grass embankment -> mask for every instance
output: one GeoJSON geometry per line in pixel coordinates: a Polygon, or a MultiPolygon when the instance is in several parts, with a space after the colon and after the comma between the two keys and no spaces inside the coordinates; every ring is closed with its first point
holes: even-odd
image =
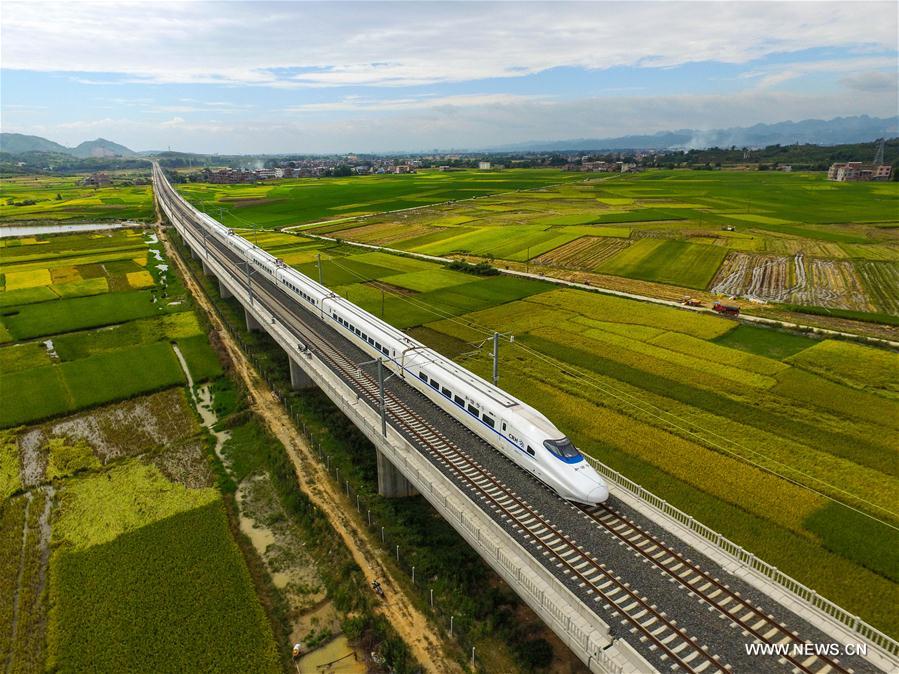
{"type": "MultiPolygon", "coordinates": [[[[364,575],[337,534],[322,514],[297,487],[294,467],[283,445],[267,432],[256,417],[243,411],[223,418],[221,423],[233,433],[223,450],[230,463],[230,476],[225,481],[231,491],[242,481],[266,474],[272,481],[282,511],[300,532],[305,552],[309,554],[328,597],[341,616],[341,628],[348,639],[362,644],[368,653],[375,649],[393,670],[400,673],[416,671],[416,664],[406,646],[386,620],[375,612],[371,592],[364,575]]],[[[337,634],[323,632],[315,636],[308,634],[303,637],[306,647],[314,647],[313,640],[326,641],[337,634]]],[[[227,389],[219,392],[229,395],[227,389]]]]}

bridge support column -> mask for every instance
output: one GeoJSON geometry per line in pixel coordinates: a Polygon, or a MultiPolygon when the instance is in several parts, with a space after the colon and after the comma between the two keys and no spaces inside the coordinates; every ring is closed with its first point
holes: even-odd
{"type": "Polygon", "coordinates": [[[204,260],[201,261],[204,274],[208,276],[214,276],[214,273],[204,260]]]}
{"type": "Polygon", "coordinates": [[[297,390],[308,389],[314,387],[315,383],[311,378],[295,361],[292,357],[288,356],[292,389],[297,390]]]}
{"type": "Polygon", "coordinates": [[[394,498],[414,496],[419,494],[411,484],[380,450],[376,450],[377,456],[378,490],[379,495],[389,498],[394,498]]]}
{"type": "Polygon", "coordinates": [[[223,283],[220,279],[218,283],[220,292],[220,296],[225,299],[233,298],[233,295],[223,283]]]}
{"type": "Polygon", "coordinates": [[[263,331],[265,329],[263,327],[251,313],[245,309],[245,318],[248,331],[255,332],[263,331]]]}
{"type": "MultiPolygon", "coordinates": [[[[200,259],[200,256],[192,247],[188,246],[192,258],[196,259],[200,259]]],[[[204,272],[205,270],[205,264],[204,266],[204,272]]],[[[183,242],[183,237],[182,240],[183,242]]]]}

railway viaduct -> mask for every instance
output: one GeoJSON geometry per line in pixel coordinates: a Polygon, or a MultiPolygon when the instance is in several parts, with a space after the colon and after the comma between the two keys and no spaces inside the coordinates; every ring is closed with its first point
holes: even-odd
{"type": "Polygon", "coordinates": [[[385,385],[383,398],[368,356],[266,279],[258,277],[225,246],[198,227],[199,213],[173,190],[158,165],[154,165],[154,191],[161,210],[208,275],[216,277],[222,296],[236,298],[244,308],[248,330],[264,330],[287,353],[293,387],[318,386],[376,447],[379,492],[386,497],[421,494],[593,672],[609,674],[632,672],[807,672],[816,674],[891,671],[899,669],[899,644],[595,460],[591,462],[609,482],[612,495],[609,504],[592,509],[574,507],[536,483],[402,381],[394,378],[385,385]],[[868,654],[814,655],[801,650],[801,643],[864,645],[868,654]],[[786,646],[785,655],[758,655],[747,652],[746,644],[786,646]]]}

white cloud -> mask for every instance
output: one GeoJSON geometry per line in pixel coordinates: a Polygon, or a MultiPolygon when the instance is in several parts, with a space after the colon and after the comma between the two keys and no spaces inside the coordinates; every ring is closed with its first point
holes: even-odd
{"type": "Polygon", "coordinates": [[[895,73],[896,57],[860,57],[850,56],[842,59],[831,59],[815,61],[783,63],[749,71],[741,76],[747,79],[758,78],[757,88],[770,88],[791,80],[808,75],[826,73],[830,74],[839,73],[856,72],[880,68],[894,70],[893,81],[897,80],[895,73]]]}
{"type": "Polygon", "coordinates": [[[849,88],[854,90],[866,92],[876,92],[891,91],[895,93],[897,89],[897,77],[895,73],[871,71],[852,75],[843,78],[839,81],[849,88]]]}
{"type": "Polygon", "coordinates": [[[423,96],[402,98],[372,99],[350,96],[337,101],[303,104],[286,108],[282,111],[291,113],[326,112],[352,112],[375,111],[389,112],[415,110],[425,110],[441,108],[472,107],[499,104],[510,104],[530,101],[545,100],[545,97],[507,94],[465,94],[463,95],[435,96],[423,96]]]}
{"type": "MultiPolygon", "coordinates": [[[[32,0],[28,2],[6,2],[1,32],[4,69],[116,74],[129,81],[261,84],[284,87],[356,85],[400,86],[526,75],[559,66],[605,68],[621,65],[666,66],[705,60],[740,63],[767,55],[825,46],[858,50],[896,48],[896,3],[690,2],[497,3],[273,2],[51,3],[32,0]]],[[[88,77],[84,82],[103,83],[107,80],[88,77]]]]}

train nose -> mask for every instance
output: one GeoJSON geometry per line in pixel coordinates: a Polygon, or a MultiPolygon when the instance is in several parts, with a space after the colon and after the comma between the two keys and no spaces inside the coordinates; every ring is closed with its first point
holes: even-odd
{"type": "Polygon", "coordinates": [[[608,487],[604,484],[600,484],[588,492],[588,501],[591,503],[600,503],[604,502],[608,499],[609,493],[608,487]]]}

